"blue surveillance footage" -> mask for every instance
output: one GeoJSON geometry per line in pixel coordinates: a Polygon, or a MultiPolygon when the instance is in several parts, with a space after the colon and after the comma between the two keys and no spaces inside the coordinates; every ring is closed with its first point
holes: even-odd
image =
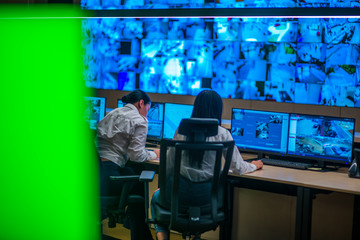
{"type": "Polygon", "coordinates": [[[288,125],[289,123],[289,114],[285,113],[281,113],[260,111],[240,109],[233,108],[232,111],[231,133],[237,147],[242,150],[249,151],[259,150],[265,152],[273,152],[282,154],[286,154],[287,150],[288,125]]]}
{"type": "Polygon", "coordinates": [[[103,9],[107,9],[111,10],[116,9],[160,9],[177,8],[181,9],[196,8],[336,8],[351,8],[360,7],[360,3],[359,0],[286,0],[218,0],[147,0],[81,0],[81,7],[85,9],[99,10],[103,9]]]}
{"type": "Polygon", "coordinates": [[[193,105],[180,104],[170,103],[165,103],[164,120],[164,125],[163,138],[170,139],[174,137],[176,130],[180,124],[181,120],[184,118],[190,118],[192,114],[193,109],[193,105]]]}
{"type": "MultiPolygon", "coordinates": [[[[82,24],[84,56],[84,75],[86,87],[130,91],[138,89],[153,93],[188,95],[196,95],[204,89],[214,89],[224,98],[228,98],[335,106],[359,107],[360,77],[360,18],[205,18],[193,17],[190,18],[104,18],[84,19],[82,24]]],[[[303,6],[307,7],[324,4],[334,6],[341,1],[250,1],[239,2],[225,0],[218,3],[228,6],[248,6],[277,4],[303,6]]],[[[169,4],[168,0],[157,4],[169,4]]],[[[122,5],[126,4],[131,2],[121,1],[122,5]]],[[[179,4],[174,1],[172,6],[179,4]]]]}
{"type": "Polygon", "coordinates": [[[121,101],[123,100],[118,99],[118,103],[117,107],[119,108],[124,106],[125,104],[121,101]]]}
{"type": "MultiPolygon", "coordinates": [[[[147,137],[152,140],[159,140],[162,138],[163,130],[164,110],[164,103],[152,102],[147,116],[148,122],[148,130],[147,137]]],[[[118,108],[125,106],[125,105],[119,98],[118,101],[118,108]]]]}
{"type": "Polygon", "coordinates": [[[151,104],[151,108],[149,109],[147,117],[148,121],[148,132],[147,137],[150,138],[157,140],[161,140],[163,132],[164,109],[164,103],[160,103],[152,102],[151,104]]]}
{"type": "Polygon", "coordinates": [[[84,113],[85,121],[89,122],[90,129],[92,129],[96,130],[98,122],[105,116],[105,111],[106,99],[101,97],[84,97],[86,104],[85,115],[84,113]]]}
{"type": "Polygon", "coordinates": [[[339,118],[318,116],[295,114],[291,114],[290,118],[289,137],[288,154],[307,157],[314,159],[325,159],[340,161],[350,163],[351,161],[353,143],[354,133],[354,119],[339,118]]]}

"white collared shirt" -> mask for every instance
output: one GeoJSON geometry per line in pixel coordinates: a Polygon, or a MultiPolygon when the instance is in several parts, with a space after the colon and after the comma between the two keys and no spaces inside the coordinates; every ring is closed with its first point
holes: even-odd
{"type": "Polygon", "coordinates": [[[135,162],[144,162],[157,157],[154,152],[146,150],[145,146],[148,129],[148,120],[139,113],[136,107],[132,104],[126,104],[124,107],[115,109],[109,113],[98,123],[97,129],[97,147],[100,158],[104,158],[114,162],[121,167],[123,167],[129,159],[135,162]]]}
{"type": "MultiPolygon", "coordinates": [[[[204,156],[202,164],[201,169],[198,169],[191,166],[190,165],[186,158],[182,161],[180,171],[181,175],[190,180],[196,182],[205,181],[211,178],[213,174],[215,163],[215,156],[214,152],[207,152],[204,156]]],[[[254,171],[258,168],[255,165],[244,161],[237,147],[235,145],[232,157],[231,164],[229,169],[235,174],[239,175],[254,171]]],[[[233,139],[229,131],[219,125],[218,129],[218,133],[216,136],[208,137],[206,141],[210,142],[225,141],[229,141],[233,140],[233,139]]],[[[175,152],[174,148],[169,148],[167,155],[167,173],[171,173],[174,164],[175,158],[175,152]]],[[[186,140],[186,137],[177,133],[177,130],[174,137],[175,140],[186,140]]]]}

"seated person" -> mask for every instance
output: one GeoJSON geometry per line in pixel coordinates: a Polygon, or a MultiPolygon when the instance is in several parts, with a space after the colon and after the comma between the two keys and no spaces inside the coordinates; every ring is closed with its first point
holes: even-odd
{"type": "MultiPolygon", "coordinates": [[[[228,130],[220,126],[223,107],[222,100],[218,93],[212,90],[204,90],[198,94],[195,100],[191,118],[214,118],[219,120],[218,134],[215,136],[208,137],[207,141],[211,142],[224,141],[229,141],[234,140],[228,130]]],[[[185,160],[181,162],[181,170],[180,172],[181,176],[194,182],[206,181],[212,177],[213,166],[215,161],[215,156],[206,156],[206,152],[202,163],[200,164],[201,168],[195,168],[190,166],[193,164],[184,164],[185,160]]],[[[250,163],[244,161],[240,154],[239,150],[235,146],[233,153],[230,169],[233,173],[241,175],[242,174],[251,172],[262,168],[263,164],[261,160],[253,161],[250,163]]],[[[158,240],[168,239],[169,233],[168,226],[163,226],[155,224],[156,235],[158,240]]],[[[154,193],[151,204],[152,217],[156,216],[154,205],[159,202],[161,188],[154,193]]],[[[173,167],[174,157],[174,149],[170,148],[167,153],[167,172],[173,167]]],[[[186,140],[186,137],[177,133],[177,130],[173,139],[178,140],[186,140]]]]}
{"type": "MultiPolygon", "coordinates": [[[[138,163],[158,158],[159,154],[159,150],[153,151],[146,151],[145,145],[148,127],[147,114],[150,108],[151,102],[149,96],[144,92],[140,90],[136,90],[121,98],[126,105],[116,109],[107,114],[98,124],[97,131],[97,148],[101,161],[100,176],[101,196],[117,196],[121,194],[123,183],[116,181],[111,181],[108,176],[116,176],[140,174],[142,168],[138,163]]],[[[148,239],[153,239],[149,230],[148,226],[145,222],[145,207],[133,206],[128,205],[127,211],[131,233],[131,239],[137,239],[141,240],[148,239]]],[[[143,184],[139,183],[132,188],[132,194],[144,195],[143,184]]]]}

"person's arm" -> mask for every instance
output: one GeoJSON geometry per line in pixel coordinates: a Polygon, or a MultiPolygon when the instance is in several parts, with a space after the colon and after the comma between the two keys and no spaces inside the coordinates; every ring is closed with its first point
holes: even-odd
{"type": "MultiPolygon", "coordinates": [[[[230,166],[230,170],[234,173],[239,175],[255,171],[256,170],[262,168],[262,163],[260,160],[251,162],[251,163],[244,161],[237,147],[235,145],[234,147],[231,164],[230,166]]],[[[226,131],[225,138],[223,141],[233,140],[232,136],[231,136],[230,132],[226,131]]]]}
{"type": "Polygon", "coordinates": [[[244,161],[237,147],[235,145],[234,149],[231,163],[230,168],[233,172],[233,173],[241,175],[247,173],[252,172],[258,169],[256,165],[248,162],[244,161]]]}
{"type": "Polygon", "coordinates": [[[255,161],[251,161],[250,163],[255,165],[257,168],[258,169],[262,169],[263,165],[263,162],[260,160],[253,160],[255,161]]]}
{"type": "Polygon", "coordinates": [[[146,140],[147,134],[147,126],[145,122],[144,124],[140,124],[135,127],[135,131],[130,140],[130,143],[128,147],[128,155],[131,161],[138,162],[144,162],[152,159],[156,159],[157,158],[157,154],[155,152],[146,150],[145,147],[146,140]]]}

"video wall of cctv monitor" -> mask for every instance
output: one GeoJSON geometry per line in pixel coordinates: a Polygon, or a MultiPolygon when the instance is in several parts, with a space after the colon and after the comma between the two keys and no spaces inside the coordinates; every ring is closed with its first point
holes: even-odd
{"type": "Polygon", "coordinates": [[[288,155],[317,161],[319,165],[325,165],[325,163],[330,162],[344,164],[350,164],[352,160],[352,153],[355,129],[355,119],[349,118],[343,118],[323,116],[308,115],[292,113],[290,116],[289,135],[288,146],[288,155]]]}
{"type": "MultiPolygon", "coordinates": [[[[161,140],[163,135],[164,115],[164,103],[156,102],[152,102],[151,104],[151,108],[149,109],[147,117],[148,121],[148,129],[147,140],[149,141],[153,141],[157,142],[161,140]]],[[[121,99],[118,99],[118,108],[125,106],[126,104],[121,101],[121,99]]]]}
{"type": "Polygon", "coordinates": [[[96,130],[98,122],[105,116],[106,104],[106,98],[100,97],[84,97],[86,104],[85,112],[84,116],[85,120],[89,123],[90,129],[96,130]]]}
{"type": "MultiPolygon", "coordinates": [[[[84,71],[86,86],[101,89],[112,89],[131,91],[137,88],[153,93],[191,95],[196,96],[201,89],[211,88],[217,91],[224,98],[231,98],[264,101],[270,101],[335,106],[360,107],[360,82],[359,78],[360,66],[360,18],[317,17],[309,18],[206,18],[192,17],[190,18],[115,18],[87,19],[82,22],[83,36],[83,44],[86,53],[85,64],[88,68],[84,71]]],[[[313,1],[289,1],[289,3],[304,5],[316,5],[329,4],[330,0],[324,0],[319,3],[313,1]]],[[[248,1],[232,1],[233,4],[260,3],[268,4],[267,0],[248,1]]],[[[348,1],[333,0],[334,4],[355,4],[359,4],[358,0],[348,1]]],[[[273,4],[280,7],[280,1],[272,0],[273,4]]]]}
{"type": "Polygon", "coordinates": [[[193,109],[193,105],[182,104],[170,103],[165,103],[164,120],[164,125],[163,138],[170,139],[174,137],[176,130],[178,127],[180,123],[183,118],[190,118],[192,114],[193,109]]]}
{"type": "Polygon", "coordinates": [[[232,108],[231,133],[236,145],[240,150],[252,152],[272,153],[279,155],[285,155],[287,152],[287,144],[289,121],[289,114],[285,113],[261,111],[254,110],[240,109],[232,108]]]}

